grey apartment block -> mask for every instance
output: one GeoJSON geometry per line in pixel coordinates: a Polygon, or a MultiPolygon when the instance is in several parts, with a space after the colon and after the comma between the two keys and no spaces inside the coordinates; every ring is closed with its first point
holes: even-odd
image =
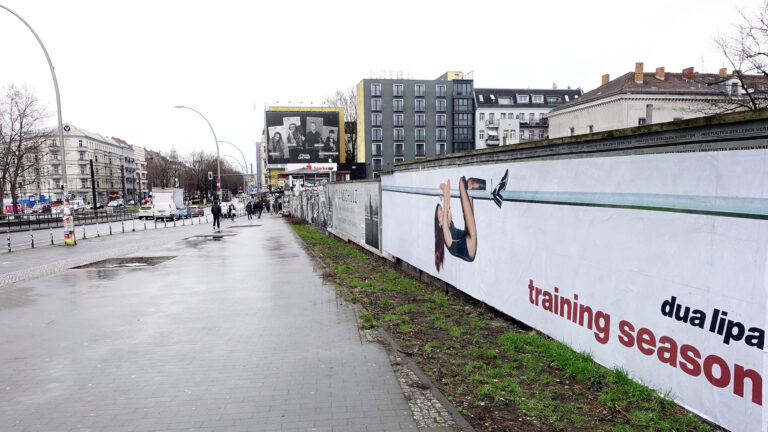
{"type": "Polygon", "coordinates": [[[391,170],[394,163],[459,151],[474,149],[474,119],[473,80],[449,80],[447,74],[433,80],[401,79],[366,79],[362,80],[363,106],[358,108],[358,115],[362,114],[364,119],[358,119],[358,127],[363,126],[365,143],[365,159],[368,177],[374,177],[376,172],[391,170]]]}

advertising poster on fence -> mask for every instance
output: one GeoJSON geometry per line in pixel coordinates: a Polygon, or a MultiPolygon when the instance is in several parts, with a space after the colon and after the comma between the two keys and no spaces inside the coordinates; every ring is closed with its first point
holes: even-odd
{"type": "Polygon", "coordinates": [[[768,152],[761,150],[660,154],[537,161],[402,171],[382,176],[382,249],[580,351],[589,351],[600,364],[626,369],[632,377],[670,396],[682,405],[727,428],[742,431],[764,431],[768,428],[764,404],[767,252],[768,243],[768,152]]]}
{"type": "Polygon", "coordinates": [[[357,182],[333,183],[326,185],[328,192],[328,201],[330,205],[330,221],[328,228],[347,237],[358,244],[364,244],[380,251],[380,185],[378,181],[355,181],[357,182]]]}

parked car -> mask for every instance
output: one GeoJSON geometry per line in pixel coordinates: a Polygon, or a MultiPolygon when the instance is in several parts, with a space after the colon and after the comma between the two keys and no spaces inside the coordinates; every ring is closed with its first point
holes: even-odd
{"type": "Polygon", "coordinates": [[[51,206],[48,204],[40,204],[40,203],[35,205],[32,209],[32,213],[41,214],[47,214],[51,213],[51,206]]]}
{"type": "Polygon", "coordinates": [[[191,206],[189,207],[190,211],[190,215],[193,217],[201,217],[205,215],[204,209],[203,209],[198,206],[191,206]]]}
{"type": "MultiPolygon", "coordinates": [[[[103,209],[104,207],[105,206],[101,203],[96,203],[96,209],[103,209]]],[[[87,208],[89,209],[93,209],[93,205],[88,205],[87,208]]]]}
{"type": "Polygon", "coordinates": [[[125,206],[122,199],[118,199],[116,200],[110,201],[107,205],[107,207],[118,208],[125,206]]]}
{"type": "Polygon", "coordinates": [[[130,206],[135,206],[136,204],[137,203],[133,200],[131,200],[125,205],[130,206]]]}
{"type": "Polygon", "coordinates": [[[184,206],[183,207],[179,207],[178,210],[179,218],[191,218],[190,207],[184,206]]]}
{"type": "Polygon", "coordinates": [[[86,209],[86,206],[83,200],[82,200],[76,199],[78,200],[70,200],[70,205],[72,210],[75,211],[81,211],[86,209]]]}
{"type": "Polygon", "coordinates": [[[152,204],[145,204],[140,207],[138,214],[138,218],[141,219],[150,219],[154,218],[154,215],[153,208],[152,204]]]}

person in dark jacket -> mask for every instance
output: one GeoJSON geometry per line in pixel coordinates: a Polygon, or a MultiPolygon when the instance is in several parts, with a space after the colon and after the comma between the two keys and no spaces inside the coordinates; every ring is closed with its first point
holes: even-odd
{"type": "Polygon", "coordinates": [[[220,219],[222,215],[222,210],[218,202],[214,201],[214,202],[211,208],[211,213],[213,217],[213,228],[215,229],[218,227],[220,230],[220,219]]]}
{"type": "Polygon", "coordinates": [[[255,206],[255,210],[257,213],[259,219],[260,219],[263,209],[263,204],[260,198],[259,197],[256,201],[255,206]]]}
{"type": "Polygon", "coordinates": [[[253,219],[252,218],[253,208],[251,201],[249,201],[246,206],[246,211],[248,219],[249,220],[253,219]]]}

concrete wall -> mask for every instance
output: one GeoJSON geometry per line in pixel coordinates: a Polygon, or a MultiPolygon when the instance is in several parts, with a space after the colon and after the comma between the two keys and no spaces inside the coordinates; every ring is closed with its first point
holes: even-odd
{"type": "Polygon", "coordinates": [[[763,383],[768,374],[768,356],[763,349],[768,290],[765,277],[768,272],[768,174],[768,112],[751,112],[686,120],[505,148],[491,149],[410,162],[382,175],[382,249],[391,255],[481,301],[581,351],[589,352],[603,365],[625,369],[634,378],[669,395],[679,403],[730,430],[767,430],[768,412],[762,407],[768,391],[763,383]],[[451,218],[457,229],[475,233],[465,243],[460,232],[452,232],[444,250],[436,250],[436,215],[448,207],[439,186],[451,182],[451,218]],[[485,189],[469,190],[473,205],[463,206],[457,186],[463,177],[485,180],[485,189]],[[701,323],[674,318],[675,304],[698,311],[701,323]],[[731,321],[730,332],[717,330],[723,310],[731,321]],[[504,178],[507,183],[495,203],[491,192],[504,178]]]}

